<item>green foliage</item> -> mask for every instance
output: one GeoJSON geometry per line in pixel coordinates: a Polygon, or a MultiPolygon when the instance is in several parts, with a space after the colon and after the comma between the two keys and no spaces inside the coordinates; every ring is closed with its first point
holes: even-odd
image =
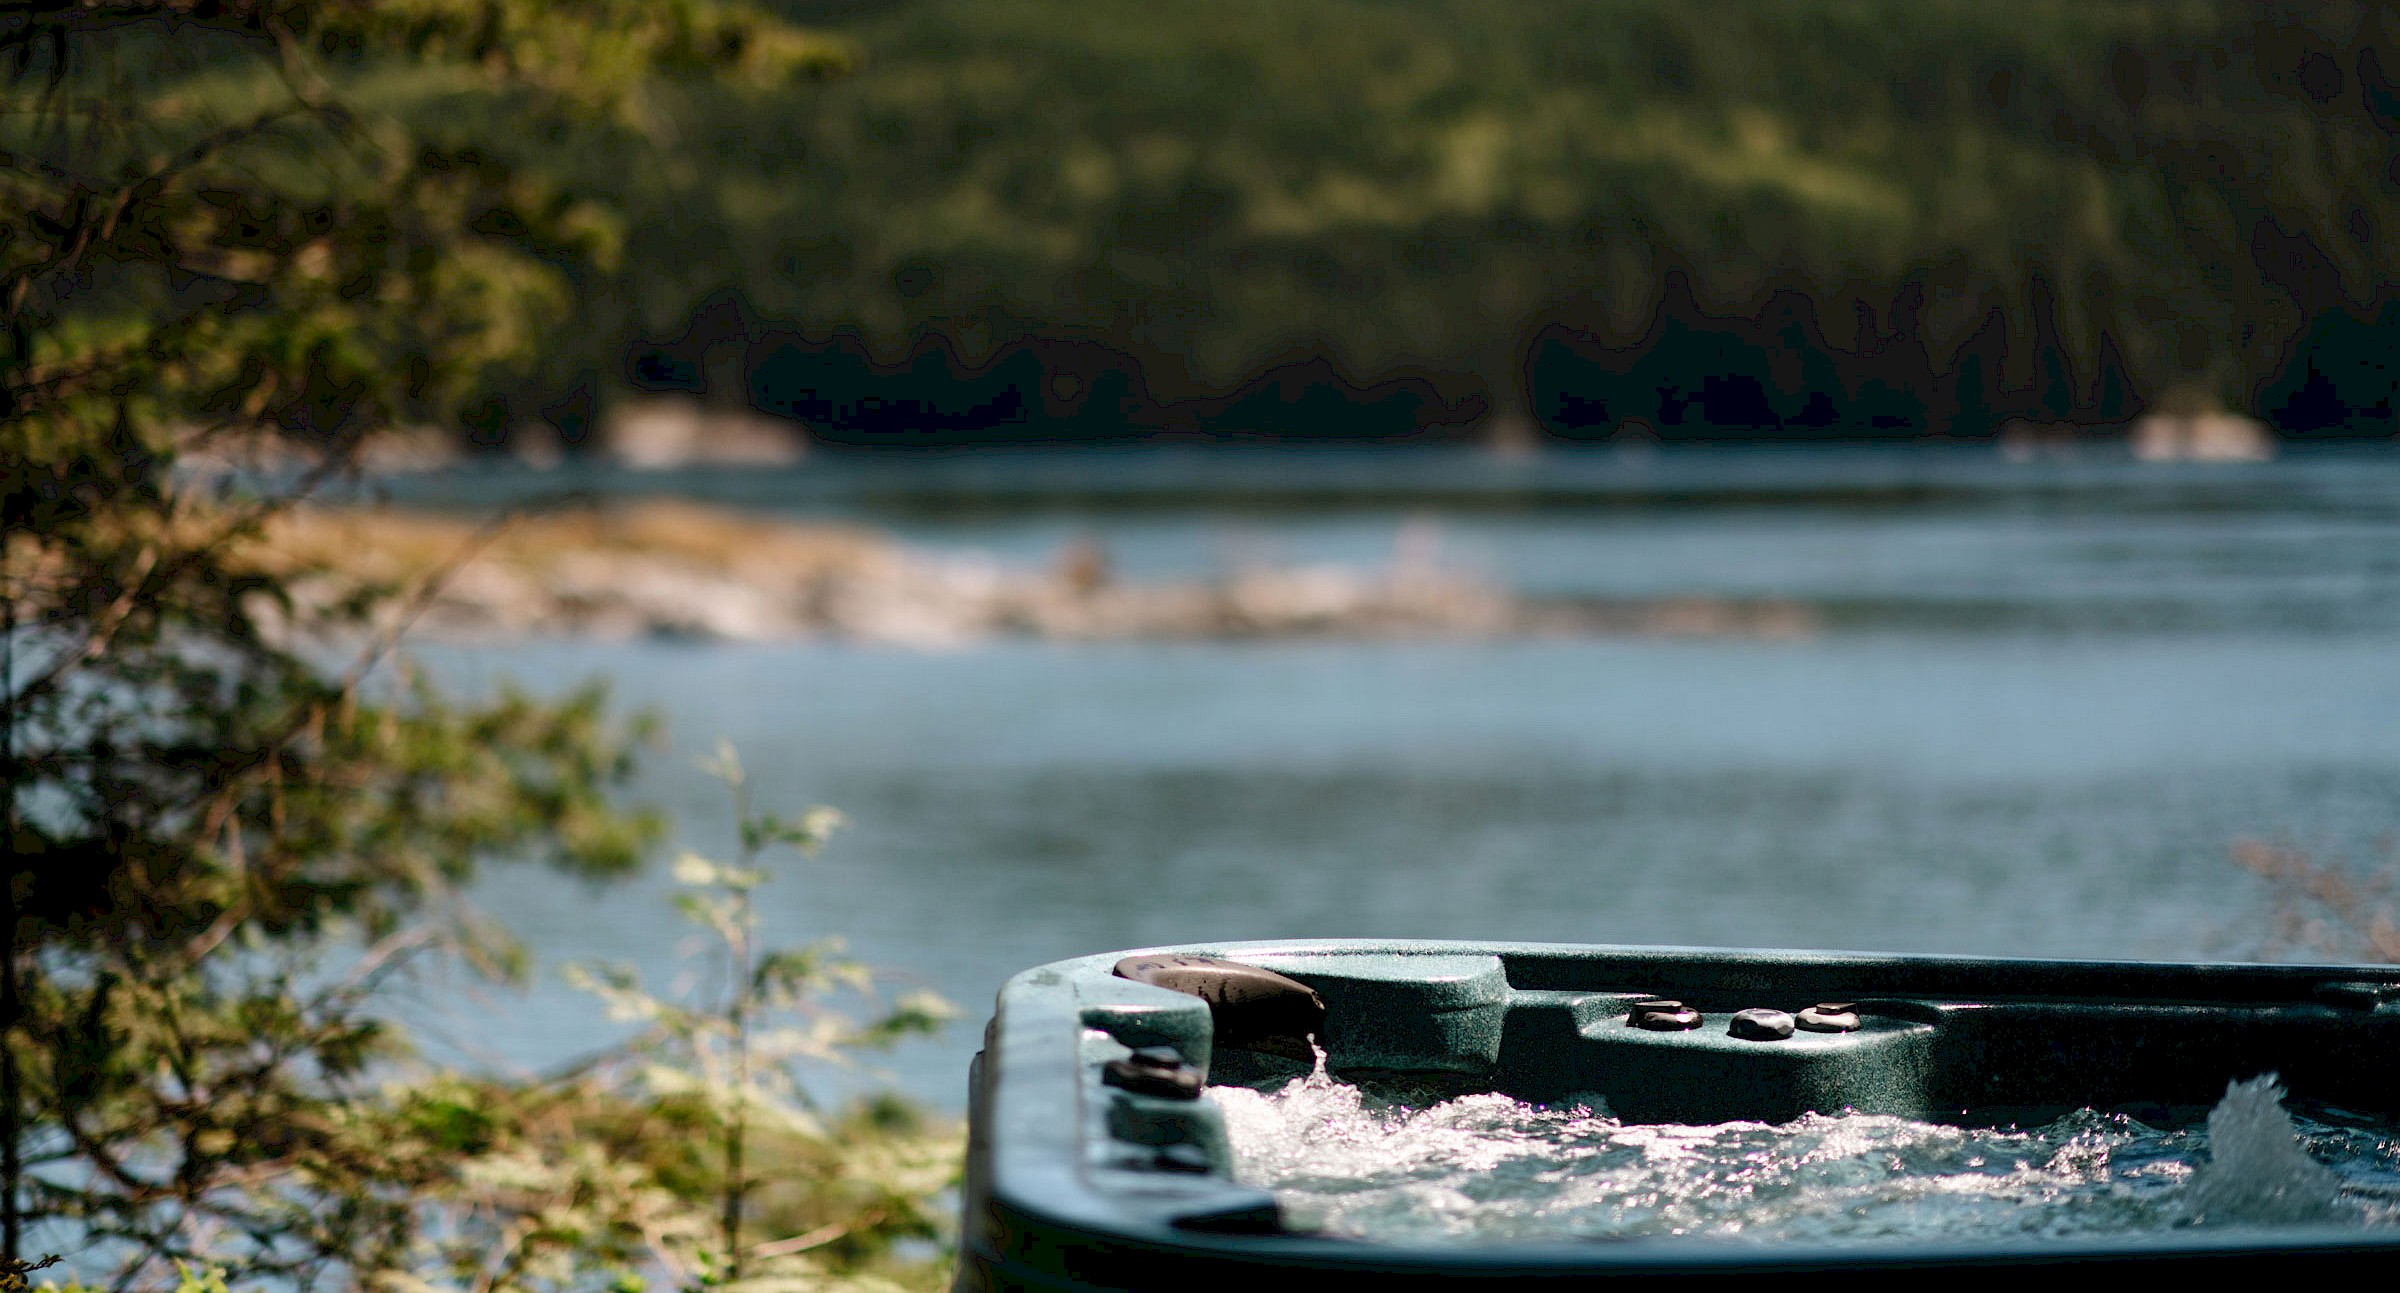
{"type": "MultiPolygon", "coordinates": [[[[957,1179],[956,1135],[889,1097],[844,1110],[827,1110],[809,1095],[802,1070],[940,1023],[949,1010],[931,997],[909,997],[888,1008],[845,1012],[840,997],[870,1002],[871,975],[830,948],[763,949],[750,897],[768,878],[760,845],[728,864],[686,854],[676,863],[677,907],[712,936],[697,965],[719,986],[688,1002],[649,994],[629,970],[570,967],[570,977],[594,990],[615,1018],[643,1025],[622,1047],[552,1079],[524,1084],[445,1073],[385,1086],[377,1098],[344,1105],[345,1138],[380,1155],[382,1181],[403,1200],[413,1223],[407,1238],[350,1273],[369,1288],[519,1291],[643,1287],[654,1277],[677,1289],[868,1289],[932,1283],[939,1269],[895,1256],[895,1244],[939,1235],[929,1200],[957,1179]]],[[[773,819],[749,813],[737,766],[725,758],[744,835],[770,836],[773,819]]],[[[824,836],[812,832],[793,846],[811,853],[824,836]]]]}
{"type": "MultiPolygon", "coordinates": [[[[21,1284],[35,1242],[70,1249],[78,1277],[120,1287],[431,1287],[456,1278],[494,1289],[590,1287],[672,1246],[691,1197],[743,1174],[680,1184],[645,1160],[639,1142],[716,1115],[585,1083],[523,1087],[454,1079],[390,1086],[404,1043],[371,1009],[377,990],[416,956],[451,951],[496,974],[518,968],[508,941],[468,912],[460,893],[483,863],[534,858],[587,878],[623,874],[640,856],[657,823],[610,805],[642,732],[611,721],[597,689],[547,703],[509,690],[472,705],[448,700],[390,653],[421,590],[364,583],[303,597],[260,545],[264,523],[411,419],[449,419],[499,372],[554,344],[566,305],[613,264],[622,229],[603,203],[508,159],[471,131],[422,132],[371,94],[393,78],[483,107],[495,131],[657,130],[662,89],[679,77],[771,85],[840,65],[844,51],[751,9],[686,0],[233,0],[215,5],[94,0],[0,7],[0,577],[0,825],[11,859],[0,889],[0,1258],[21,1284]],[[254,472],[221,469],[256,450],[254,472]]],[[[922,1218],[893,1204],[864,1223],[797,1184],[856,1266],[922,1218]]],[[[900,1144],[902,1129],[876,1122],[855,1138],[822,1131],[792,1153],[802,1173],[853,1161],[850,1145],[900,1144]]],[[[773,960],[761,1007],[793,1005],[837,970],[773,960]]],[[[812,840],[825,820],[746,822],[757,843],[812,840]]]]}
{"type": "MultiPolygon", "coordinates": [[[[303,5],[252,0],[215,27],[299,32],[314,97],[344,112],[293,109],[281,68],[212,54],[117,51],[138,109],[108,147],[168,159],[254,120],[287,183],[343,194],[269,225],[189,196],[185,220],[240,228],[194,289],[235,290],[277,265],[283,292],[315,284],[310,310],[225,330],[214,370],[287,369],[257,414],[316,424],[362,400],[491,432],[542,417],[578,424],[632,342],[676,337],[702,302],[734,292],[757,318],[864,337],[889,361],[936,333],[973,364],[1026,337],[1095,339],[1130,357],[1162,398],[1223,388],[1294,352],[1322,351],[1359,378],[1421,370],[1450,390],[1513,401],[1536,332],[1558,323],[1619,343],[1640,335],[1678,270],[1706,312],[1750,316],[1779,288],[1814,297],[1829,344],[1852,353],[1921,340],[1939,369],[1998,313],[2010,387],[2036,386],[2047,355],[2071,355],[2087,383],[2108,353],[2151,401],[2180,386],[2245,400],[2327,310],[2372,316],[2396,252],[2387,132],[2400,124],[2400,17],[2362,0],[2299,7],[2234,0],[1872,4],[1849,0],[1320,0],[1164,0],[927,0],[770,6],[818,23],[808,35],[774,25],[765,10],[595,0],[561,23],[538,2],[303,5]],[[350,327],[359,275],[411,300],[383,333],[350,327]],[[329,174],[318,140],[339,132],[372,144],[329,174]],[[426,223],[473,237],[428,244],[369,236],[426,223]],[[461,362],[411,368],[424,335],[461,362]],[[641,70],[707,65],[713,75],[663,78],[641,70]]],[[[85,345],[137,342],[120,315],[89,321],[85,345]]]]}
{"type": "Polygon", "coordinates": [[[1853,347],[1858,301],[1889,331],[1912,284],[1925,302],[1900,309],[1941,363],[1997,309],[2011,332],[2012,381],[2029,385],[2040,329],[2085,362],[2111,343],[2149,394],[2190,381],[2246,395],[2315,311],[2378,297],[2397,251],[2387,134],[2400,114],[2400,20],[2387,5],[2073,0],[1867,4],[1852,0],[1319,0],[1161,0],[911,0],[840,7],[826,20],[868,52],[859,72],[817,95],[758,100],[712,85],[685,93],[674,155],[600,181],[637,212],[626,259],[653,332],[669,336],[697,293],[732,286],[763,316],[819,333],[856,328],[894,358],[923,330],[943,333],[972,362],[1025,335],[1095,337],[1136,355],[1162,390],[1232,383],[1274,355],[1320,346],[1361,376],[1419,366],[1506,384],[1534,328],[1559,321],[1622,341],[1640,333],[1672,268],[1687,270],[1703,308],[1748,314],[1776,287],[1812,293],[1834,345],[1853,347]]]}
{"type": "MultiPolygon", "coordinates": [[[[30,1262],[13,1258],[0,1259],[0,1293],[23,1293],[31,1287],[29,1277],[31,1273],[56,1265],[59,1259],[54,1255],[30,1262]]],[[[54,1288],[52,1284],[45,1283],[45,1289],[54,1288]]]]}
{"type": "Polygon", "coordinates": [[[400,419],[449,416],[493,367],[530,362],[563,312],[579,275],[607,266],[622,235],[607,211],[541,173],[500,162],[491,135],[415,129],[377,91],[401,79],[420,90],[412,107],[538,138],[571,129],[654,123],[653,87],[667,74],[704,72],[730,85],[775,81],[840,65],[845,51],[746,9],[695,0],[483,3],[466,0],[249,0],[195,11],[139,0],[0,11],[0,48],[18,62],[1,135],[0,205],[19,215],[0,230],[0,294],[11,314],[10,387],[38,443],[74,435],[48,426],[105,421],[122,407],[141,426],[181,423],[200,436],[263,425],[335,445],[400,419]]]}
{"type": "Polygon", "coordinates": [[[584,1133],[614,1147],[614,1159],[640,1163],[663,1193],[695,1209],[648,1226],[651,1259],[680,1281],[733,1289],[817,1288],[883,1261],[894,1241],[937,1234],[927,1199],[957,1178],[956,1147],[905,1105],[884,1098],[836,1116],[823,1108],[802,1079],[809,1068],[848,1064],[854,1053],[936,1028],[953,1013],[941,999],[920,991],[880,1005],[868,968],[844,957],[837,942],[782,950],[760,946],[754,893],[772,877],[762,860],[776,848],[810,857],[821,847],[840,819],[821,807],[793,821],[751,810],[747,778],[731,750],[723,747],[710,766],[731,790],[741,852],[729,863],[685,852],[674,862],[678,911],[710,935],[713,987],[684,1002],[655,995],[627,968],[570,967],[572,978],[601,997],[613,1018],[643,1025],[621,1053],[577,1079],[589,1120],[584,1133]]]}

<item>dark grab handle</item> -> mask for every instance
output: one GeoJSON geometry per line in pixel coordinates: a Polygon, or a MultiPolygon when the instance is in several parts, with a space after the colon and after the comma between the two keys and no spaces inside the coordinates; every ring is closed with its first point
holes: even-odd
{"type": "Polygon", "coordinates": [[[1311,1039],[1321,1031],[1327,1010],[1321,997],[1305,984],[1269,969],[1189,953],[1128,956],[1114,966],[1116,976],[1200,997],[1211,1007],[1214,1045],[1288,1056],[1305,1061],[1312,1057],[1311,1039]]]}

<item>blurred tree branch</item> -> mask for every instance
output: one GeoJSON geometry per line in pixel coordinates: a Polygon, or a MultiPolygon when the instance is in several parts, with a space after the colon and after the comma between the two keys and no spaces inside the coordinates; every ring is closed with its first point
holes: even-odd
{"type": "Polygon", "coordinates": [[[2270,901],[2270,928],[2265,955],[2280,956],[2298,952],[2337,958],[2400,964],[2400,927],[2393,923],[2393,899],[2400,882],[2400,859],[2387,860],[2380,868],[2361,874],[2337,864],[2321,862],[2297,848],[2244,839],[2233,846],[2234,862],[2266,883],[2270,901]]]}

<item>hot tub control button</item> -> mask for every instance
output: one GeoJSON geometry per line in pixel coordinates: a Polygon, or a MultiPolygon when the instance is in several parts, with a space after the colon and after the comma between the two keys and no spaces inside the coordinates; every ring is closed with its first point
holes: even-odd
{"type": "Polygon", "coordinates": [[[1734,1013],[1727,1030],[1734,1037],[1750,1040],[1769,1041],[1785,1039],[1792,1035],[1795,1027],[1794,1017],[1783,1011],[1765,1008],[1751,1008],[1734,1013]]]}
{"type": "Polygon", "coordinates": [[[1664,999],[1645,999],[1634,1003],[1628,1017],[1629,1026],[1655,1031],[1681,1031],[1697,1028],[1701,1022],[1699,1014],[1679,1001],[1664,999]]]}
{"type": "Polygon", "coordinates": [[[1799,1029],[1815,1032],[1844,1032],[1860,1028],[1860,1020],[1852,1003],[1844,1002],[1818,1003],[1798,1012],[1794,1020],[1799,1029]]]}

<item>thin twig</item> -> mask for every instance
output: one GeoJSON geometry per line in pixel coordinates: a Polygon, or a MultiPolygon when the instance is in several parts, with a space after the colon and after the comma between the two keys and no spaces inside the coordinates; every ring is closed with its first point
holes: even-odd
{"type": "Polygon", "coordinates": [[[871,1208],[844,1222],[831,1223],[788,1238],[754,1246],[749,1252],[752,1257],[762,1260],[795,1254],[823,1246],[849,1234],[873,1225],[884,1218],[884,1209],[871,1208]]]}

